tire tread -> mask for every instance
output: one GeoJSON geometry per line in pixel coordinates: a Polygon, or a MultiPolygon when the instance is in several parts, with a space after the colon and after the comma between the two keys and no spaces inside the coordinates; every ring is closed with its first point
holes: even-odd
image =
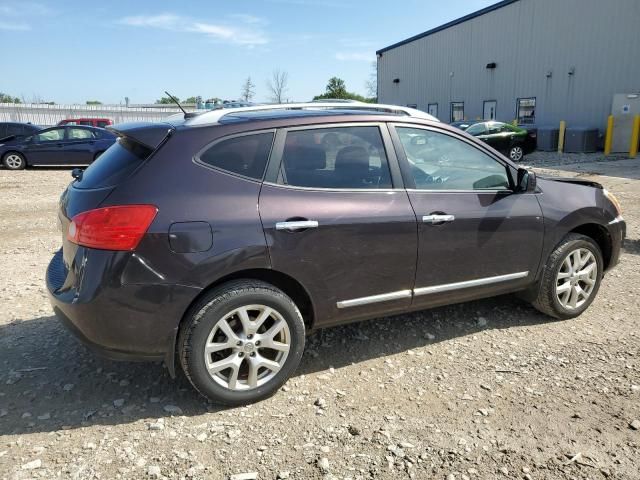
{"type": "MultiPolygon", "coordinates": [[[[591,244],[598,254],[601,260],[602,255],[596,242],[591,238],[582,234],[570,233],[564,237],[556,247],[549,257],[544,267],[536,298],[533,300],[532,304],[536,309],[545,314],[557,319],[562,319],[571,318],[577,315],[568,315],[556,308],[554,295],[555,295],[556,268],[559,262],[566,254],[565,248],[569,243],[577,241],[585,241],[591,244]]],[[[599,282],[602,275],[601,268],[602,263],[600,261],[599,268],[599,282]]],[[[597,293],[596,290],[590,300],[592,301],[597,293]]]]}
{"type": "MultiPolygon", "coordinates": [[[[185,375],[193,387],[204,397],[209,398],[211,397],[200,389],[191,374],[192,351],[191,342],[194,331],[208,310],[230,300],[241,293],[262,293],[266,290],[272,295],[277,296],[282,300],[291,304],[298,315],[303,325],[302,317],[296,305],[286,294],[276,287],[266,282],[258,280],[233,280],[214,288],[199,301],[192,306],[187,316],[188,319],[181,328],[178,337],[178,352],[180,364],[185,375]]],[[[238,405],[242,402],[225,401],[216,397],[216,402],[229,405],[238,405]]]]}

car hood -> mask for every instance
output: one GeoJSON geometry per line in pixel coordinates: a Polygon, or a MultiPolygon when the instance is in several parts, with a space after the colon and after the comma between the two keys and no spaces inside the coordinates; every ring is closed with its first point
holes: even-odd
{"type": "Polygon", "coordinates": [[[558,177],[538,176],[538,180],[539,179],[546,181],[568,183],[573,184],[593,187],[594,188],[603,189],[602,184],[594,181],[576,178],[574,177],[558,177]]]}

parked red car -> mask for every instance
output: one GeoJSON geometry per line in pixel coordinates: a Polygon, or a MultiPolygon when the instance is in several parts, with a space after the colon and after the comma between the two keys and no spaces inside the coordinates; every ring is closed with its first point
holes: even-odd
{"type": "Polygon", "coordinates": [[[73,119],[65,119],[61,121],[57,124],[58,126],[69,125],[78,125],[91,126],[95,127],[104,128],[108,126],[113,124],[113,120],[106,118],[77,118],[73,119]]]}

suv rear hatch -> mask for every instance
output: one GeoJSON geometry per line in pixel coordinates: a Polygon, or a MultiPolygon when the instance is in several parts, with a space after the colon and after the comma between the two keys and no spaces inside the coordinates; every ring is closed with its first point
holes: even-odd
{"type": "Polygon", "coordinates": [[[60,198],[58,217],[62,238],[62,254],[60,259],[64,264],[58,266],[57,279],[50,279],[55,289],[63,289],[76,285],[76,269],[74,263],[79,247],[67,239],[67,234],[71,220],[77,214],[100,207],[117,186],[133,175],[141,167],[152,159],[154,152],[158,150],[174,130],[174,126],[164,123],[132,123],[114,126],[107,128],[119,137],[117,142],[106,151],[84,171],[76,175],[76,179],[69,185],[60,198]]]}

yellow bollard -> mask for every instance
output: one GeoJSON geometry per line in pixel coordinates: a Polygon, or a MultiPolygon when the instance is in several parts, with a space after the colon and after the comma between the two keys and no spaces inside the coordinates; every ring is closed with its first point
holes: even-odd
{"type": "Polygon", "coordinates": [[[614,123],[614,119],[613,115],[609,115],[607,123],[607,127],[605,139],[604,152],[605,155],[611,155],[613,137],[614,123]]]}
{"type": "Polygon", "coordinates": [[[562,153],[564,149],[565,136],[566,128],[566,122],[561,120],[559,129],[558,148],[558,153],[562,153]]]}
{"type": "Polygon", "coordinates": [[[630,158],[635,158],[638,153],[638,145],[640,137],[640,115],[636,115],[634,118],[631,140],[630,150],[629,154],[630,158]]]}

